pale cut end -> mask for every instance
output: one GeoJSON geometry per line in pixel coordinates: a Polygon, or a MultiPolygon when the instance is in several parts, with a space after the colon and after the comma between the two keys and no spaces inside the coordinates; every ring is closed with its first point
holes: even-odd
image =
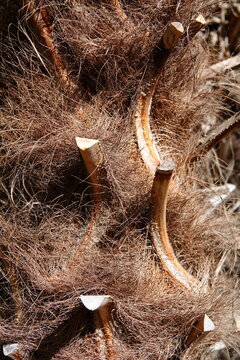
{"type": "Polygon", "coordinates": [[[209,316],[205,314],[204,316],[203,329],[204,332],[209,332],[214,330],[215,329],[215,325],[212,320],[208,317],[209,316]]]}
{"type": "Polygon", "coordinates": [[[76,141],[77,145],[78,146],[80,150],[85,150],[90,148],[97,144],[99,144],[99,140],[93,139],[84,138],[76,137],[76,141]]]}
{"type": "Polygon", "coordinates": [[[168,157],[170,158],[167,158],[162,162],[160,164],[157,168],[156,173],[159,174],[172,174],[172,173],[175,168],[175,164],[172,158],[168,157]]]}
{"type": "Polygon", "coordinates": [[[180,37],[183,35],[184,31],[183,25],[179,22],[172,22],[167,28],[162,38],[162,42],[164,49],[168,49],[169,50],[175,47],[180,37]]]}
{"type": "Polygon", "coordinates": [[[187,347],[195,341],[197,340],[200,335],[206,336],[207,334],[215,329],[215,325],[211,319],[206,314],[202,316],[201,316],[197,322],[194,325],[185,343],[187,347]]]}
{"type": "Polygon", "coordinates": [[[199,14],[195,20],[195,21],[203,26],[207,25],[206,24],[206,21],[204,17],[202,16],[204,15],[199,14]]]}
{"type": "Polygon", "coordinates": [[[210,346],[210,349],[209,347],[210,352],[223,350],[224,349],[226,348],[226,344],[222,341],[218,341],[220,342],[217,342],[210,346]]]}
{"type": "Polygon", "coordinates": [[[82,295],[81,294],[80,299],[83,304],[88,310],[93,311],[98,310],[98,309],[103,307],[112,302],[112,300],[111,296],[107,295],[82,295]]]}
{"type": "Polygon", "coordinates": [[[196,17],[196,18],[192,20],[189,26],[188,31],[189,40],[190,40],[202,29],[206,26],[206,22],[203,16],[201,14],[196,17]]]}
{"type": "Polygon", "coordinates": [[[11,356],[15,356],[17,351],[20,349],[20,345],[16,343],[11,344],[3,345],[3,353],[5,356],[9,356],[9,357],[14,359],[16,358],[11,356]]]}

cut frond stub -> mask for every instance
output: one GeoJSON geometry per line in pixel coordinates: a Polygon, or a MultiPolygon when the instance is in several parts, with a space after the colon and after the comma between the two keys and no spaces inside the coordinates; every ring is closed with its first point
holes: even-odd
{"type": "Polygon", "coordinates": [[[81,260],[81,256],[85,250],[92,247],[96,242],[96,241],[92,235],[96,226],[96,221],[97,217],[100,213],[100,209],[102,197],[101,189],[100,172],[100,168],[102,164],[103,160],[103,155],[101,149],[99,140],[84,138],[76,137],[76,142],[81,154],[87,174],[86,175],[86,180],[90,183],[91,187],[91,194],[93,202],[91,209],[90,217],[88,220],[84,234],[84,235],[79,238],[79,243],[77,247],[73,252],[73,254],[64,269],[64,273],[69,273],[73,267],[74,268],[81,260]]]}
{"type": "Polygon", "coordinates": [[[3,352],[4,356],[6,356],[12,359],[17,360],[22,360],[22,357],[20,355],[20,351],[21,347],[20,345],[16,343],[11,343],[13,344],[9,344],[3,345],[3,352]]]}
{"type": "Polygon", "coordinates": [[[102,199],[101,188],[100,176],[100,172],[99,168],[101,167],[103,160],[103,155],[101,150],[100,143],[98,140],[76,137],[76,142],[79,149],[88,175],[87,179],[91,184],[93,203],[91,211],[91,217],[88,222],[86,228],[85,234],[83,237],[77,250],[74,254],[68,265],[68,269],[72,268],[79,261],[80,255],[84,249],[92,246],[93,242],[91,235],[95,226],[96,218],[99,213],[100,207],[100,203],[102,199]]]}
{"type": "Polygon", "coordinates": [[[81,300],[83,304],[88,310],[93,311],[100,309],[100,308],[109,304],[112,303],[112,298],[108,295],[83,295],[81,296],[80,297],[80,301],[81,300]]]}
{"type": "Polygon", "coordinates": [[[172,50],[176,45],[181,36],[183,35],[184,31],[183,25],[179,22],[173,22],[168,25],[168,26],[162,37],[160,44],[163,49],[172,50]]]}
{"type": "Polygon", "coordinates": [[[98,140],[76,137],[76,142],[81,154],[83,160],[88,174],[88,178],[91,183],[93,196],[94,201],[98,202],[101,198],[100,191],[100,179],[99,168],[103,161],[103,155],[101,150],[100,143],[98,140]]]}
{"type": "Polygon", "coordinates": [[[153,215],[151,231],[152,242],[158,259],[161,263],[163,267],[170,275],[173,281],[182,287],[188,290],[195,291],[199,290],[199,283],[194,277],[183,268],[176,257],[168,236],[166,221],[166,212],[168,191],[171,179],[175,166],[174,161],[170,158],[162,162],[161,165],[157,169],[154,180],[152,190],[153,211],[153,215]]]}
{"type": "Polygon", "coordinates": [[[94,318],[95,326],[99,344],[99,354],[101,359],[111,360],[115,358],[115,352],[113,349],[113,338],[111,320],[111,312],[113,308],[113,299],[108,295],[81,295],[80,299],[84,306],[89,310],[94,312],[94,318]]]}
{"type": "Polygon", "coordinates": [[[182,360],[191,360],[193,355],[196,351],[196,347],[200,344],[203,339],[208,336],[211,332],[215,330],[215,325],[211,319],[205,314],[197,321],[190,332],[186,341],[185,342],[185,348],[187,349],[185,353],[182,358],[182,360]]]}
{"type": "Polygon", "coordinates": [[[187,340],[185,342],[186,347],[187,347],[197,339],[200,335],[208,333],[214,330],[215,329],[215,325],[212,320],[211,320],[207,314],[205,314],[194,324],[193,328],[188,336],[187,340]]]}
{"type": "Polygon", "coordinates": [[[184,45],[189,42],[196,36],[198,32],[205,28],[206,24],[206,21],[204,17],[200,14],[196,17],[196,18],[192,20],[187,28],[187,31],[185,43],[184,45]]]}
{"type": "Polygon", "coordinates": [[[137,100],[136,110],[134,114],[138,147],[140,151],[143,162],[153,176],[160,162],[160,160],[156,146],[153,139],[150,124],[150,119],[152,100],[154,93],[162,71],[169,57],[171,52],[184,32],[182,24],[178,22],[172,22],[166,29],[160,41],[155,50],[152,61],[147,69],[143,80],[143,84],[140,90],[137,100]]]}

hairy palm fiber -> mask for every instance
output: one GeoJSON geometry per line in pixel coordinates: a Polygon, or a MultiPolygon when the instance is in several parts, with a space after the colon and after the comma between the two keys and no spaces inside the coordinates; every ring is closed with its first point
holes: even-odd
{"type": "Polygon", "coordinates": [[[204,359],[211,355],[211,346],[221,341],[229,348],[238,350],[239,342],[235,318],[239,312],[237,253],[239,246],[238,212],[233,209],[237,192],[215,207],[211,200],[229,178],[217,175],[215,150],[191,163],[190,159],[207,130],[212,131],[211,117],[216,127],[234,112],[224,99],[224,86],[214,93],[214,85],[206,90],[206,72],[213,61],[207,44],[199,34],[190,39],[189,24],[201,13],[206,19],[213,10],[213,1],[124,0],[120,1],[100,0],[18,0],[5,1],[0,7],[1,28],[0,81],[1,170],[0,177],[1,210],[0,265],[0,345],[19,344],[20,359],[62,360],[97,359],[186,359],[190,350],[186,344],[194,325],[206,313],[216,327],[196,343],[189,359],[204,359]],[[151,241],[151,231],[153,201],[151,195],[154,175],[146,169],[139,148],[134,119],[138,97],[161,40],[171,22],[180,22],[184,29],[183,35],[169,55],[156,84],[150,115],[152,135],[161,159],[171,156],[176,165],[170,185],[167,204],[167,232],[176,257],[182,265],[201,285],[198,292],[185,290],[173,279],[158,259],[151,241]],[[111,332],[113,352],[105,349],[96,326],[95,314],[84,307],[80,295],[110,295],[113,302],[111,313],[111,332]],[[100,169],[100,202],[95,205],[91,174],[87,174],[84,161],[76,144],[76,137],[99,140],[103,157],[100,169]],[[82,251],[81,240],[88,242],[82,251]]]}

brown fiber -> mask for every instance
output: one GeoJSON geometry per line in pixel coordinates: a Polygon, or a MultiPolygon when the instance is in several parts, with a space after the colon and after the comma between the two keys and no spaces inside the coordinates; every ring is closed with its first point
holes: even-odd
{"type": "Polygon", "coordinates": [[[188,159],[204,135],[204,127],[212,116],[219,124],[231,112],[223,98],[206,90],[203,74],[211,62],[207,45],[197,36],[189,43],[186,31],[166,63],[156,89],[151,114],[151,127],[161,158],[171,156],[177,164],[170,188],[167,209],[168,235],[178,259],[184,267],[204,285],[198,293],[188,292],[177,286],[156,260],[150,238],[152,176],[144,167],[137,144],[133,115],[136,105],[136,100],[146,68],[167,25],[174,21],[181,22],[186,30],[191,20],[201,13],[207,18],[214,1],[124,0],[120,1],[96,0],[43,0],[34,2],[35,9],[45,9],[53,25],[52,39],[63,65],[76,86],[73,93],[64,85],[49,53],[49,48],[38,35],[25,1],[4,1],[7,10],[0,9],[0,19],[8,11],[10,22],[2,26],[0,56],[0,135],[1,139],[0,208],[0,346],[11,343],[20,343],[22,359],[87,360],[100,359],[97,334],[94,327],[93,314],[84,308],[79,299],[82,294],[111,295],[115,304],[112,314],[113,340],[117,360],[181,359],[185,350],[184,343],[198,317],[208,314],[217,328],[197,346],[191,360],[203,358],[216,341],[224,340],[232,348],[238,349],[239,341],[233,323],[233,313],[239,311],[238,295],[237,252],[239,245],[238,214],[228,210],[235,203],[234,196],[214,209],[207,199],[214,195],[213,184],[222,184],[213,171],[214,156],[211,152],[202,160],[191,166],[188,159]],[[101,191],[103,200],[90,234],[91,244],[70,268],[68,265],[81,243],[93,206],[90,181],[76,144],[75,137],[99,139],[103,154],[101,191]],[[226,260],[219,269],[221,260],[226,254],[226,260]],[[228,266],[229,259],[233,259],[232,267],[228,266]]]}

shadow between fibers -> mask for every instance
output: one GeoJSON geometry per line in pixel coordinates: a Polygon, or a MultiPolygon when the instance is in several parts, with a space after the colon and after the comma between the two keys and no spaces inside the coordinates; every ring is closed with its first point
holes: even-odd
{"type": "Polygon", "coordinates": [[[37,350],[33,352],[32,356],[31,358],[35,360],[50,360],[54,355],[58,353],[61,348],[65,347],[77,336],[83,337],[90,333],[94,332],[93,326],[92,313],[80,305],[71,312],[69,317],[61,324],[50,334],[43,339],[40,344],[37,350]]]}

